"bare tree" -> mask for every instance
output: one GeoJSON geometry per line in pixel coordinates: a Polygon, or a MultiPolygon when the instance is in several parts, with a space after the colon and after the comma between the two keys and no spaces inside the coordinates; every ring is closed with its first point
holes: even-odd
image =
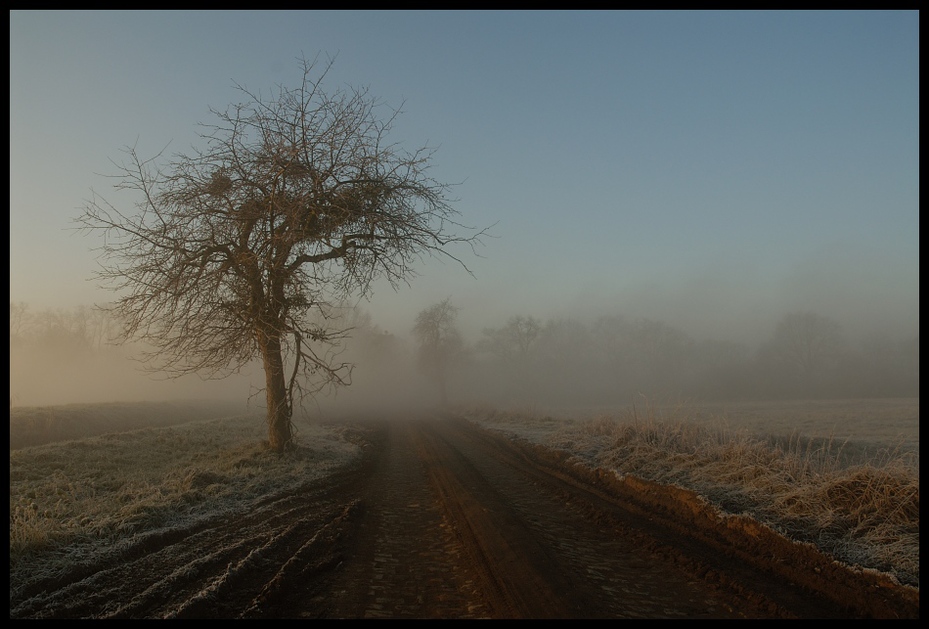
{"type": "Polygon", "coordinates": [[[796,312],[785,315],[777,324],[772,343],[777,357],[785,364],[790,366],[799,377],[806,377],[816,375],[833,366],[839,358],[844,344],[841,325],[833,319],[810,312],[796,312]]]}
{"type": "Polygon", "coordinates": [[[350,295],[367,295],[375,278],[386,278],[394,287],[414,276],[414,265],[425,255],[446,256],[461,262],[449,245],[464,244],[472,249],[484,233],[462,227],[448,197],[449,187],[429,175],[433,152],[425,147],[409,152],[388,139],[397,111],[381,118],[381,105],[363,89],[346,88],[327,93],[320,84],[333,64],[302,61],[303,79],[294,89],[279,86],[268,97],[236,85],[245,100],[222,111],[210,109],[216,122],[202,125],[203,148],[176,157],[161,169],[128,148],[128,160],[120,167],[116,188],[136,194],[132,211],[122,210],[95,194],[78,220],[82,228],[103,234],[99,280],[120,295],[111,310],[124,325],[121,338],[143,340],[154,348],[145,357],[148,368],[174,375],[198,373],[205,377],[226,377],[259,356],[265,370],[268,435],[271,447],[280,452],[294,442],[292,415],[297,398],[350,382],[351,365],[339,361],[335,348],[346,333],[328,307],[350,295]]]}
{"type": "Polygon", "coordinates": [[[541,322],[534,317],[518,315],[510,318],[504,327],[498,329],[486,328],[482,331],[484,336],[478,344],[478,349],[491,354],[500,360],[506,362],[518,361],[526,358],[542,330],[541,322]]]}
{"type": "Polygon", "coordinates": [[[11,345],[21,342],[27,332],[30,316],[28,304],[24,302],[14,302],[10,301],[10,339],[11,345]]]}
{"type": "Polygon", "coordinates": [[[457,327],[457,316],[458,308],[453,305],[450,297],[418,313],[413,333],[419,342],[419,354],[420,366],[434,381],[438,389],[443,404],[448,404],[447,373],[450,365],[463,352],[463,343],[457,327]]]}

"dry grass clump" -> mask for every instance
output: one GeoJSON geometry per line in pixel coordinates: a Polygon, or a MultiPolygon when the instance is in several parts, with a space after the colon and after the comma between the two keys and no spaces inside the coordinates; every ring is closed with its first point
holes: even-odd
{"type": "Polygon", "coordinates": [[[304,443],[311,445],[283,455],[274,454],[262,441],[264,422],[257,416],[240,416],[218,420],[110,434],[80,440],[49,444],[10,452],[10,554],[11,584],[19,573],[35,578],[34,570],[56,570],[55,566],[78,561],[146,531],[187,525],[201,518],[240,513],[256,500],[301,486],[328,473],[357,454],[358,449],[331,430],[318,426],[303,427],[304,443]]]}
{"type": "Polygon", "coordinates": [[[551,437],[552,446],[560,447],[573,445],[594,464],[662,483],[678,485],[696,491],[727,512],[748,513],[797,540],[810,542],[842,561],[891,573],[901,582],[919,587],[919,493],[918,456],[911,453],[896,455],[886,450],[865,461],[850,462],[844,454],[844,444],[792,437],[785,448],[744,432],[732,432],[724,425],[711,426],[683,421],[629,421],[629,417],[616,419],[602,418],[562,430],[551,437]],[[580,445],[594,441],[596,448],[580,445]]]}
{"type": "Polygon", "coordinates": [[[773,496],[767,513],[780,515],[779,520],[797,538],[810,540],[844,561],[876,569],[893,574],[902,582],[919,587],[919,491],[918,470],[901,459],[882,467],[869,464],[862,464],[816,477],[807,482],[784,488],[783,492],[773,496]]]}
{"type": "Polygon", "coordinates": [[[903,583],[919,587],[919,450],[870,446],[848,440],[841,442],[825,438],[808,438],[795,434],[784,437],[761,436],[732,428],[726,421],[690,421],[681,408],[663,415],[648,407],[644,413],[633,409],[614,416],[602,415],[586,421],[566,420],[543,438],[533,437],[555,419],[523,414],[522,423],[530,428],[519,433],[520,414],[481,409],[469,415],[481,423],[566,451],[584,463],[695,491],[725,512],[749,514],[795,540],[812,543],[843,562],[889,573],[903,583]]]}

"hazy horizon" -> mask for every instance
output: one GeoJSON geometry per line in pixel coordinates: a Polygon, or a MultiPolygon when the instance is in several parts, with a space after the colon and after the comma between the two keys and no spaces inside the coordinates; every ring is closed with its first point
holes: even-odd
{"type": "Polygon", "coordinates": [[[474,276],[452,262],[426,258],[409,284],[396,291],[381,281],[360,305],[381,329],[408,340],[417,312],[449,296],[460,309],[460,326],[469,344],[516,315],[592,322],[599,317],[620,315],[664,322],[692,337],[761,345],[768,340],[781,316],[807,310],[835,320],[853,342],[870,337],[919,338],[919,13],[907,12],[97,12],[11,11],[11,127],[10,299],[38,311],[107,302],[115,297],[92,283],[98,239],[73,232],[73,221],[92,192],[115,199],[110,178],[122,147],[135,145],[143,157],[184,152],[198,145],[197,124],[211,122],[209,111],[238,101],[235,83],[266,93],[277,84],[292,85],[300,79],[297,57],[336,57],[323,88],[366,86],[389,107],[403,107],[391,138],[406,147],[437,146],[432,176],[453,184],[462,223],[479,228],[494,226],[477,256],[455,249],[474,276]]]}

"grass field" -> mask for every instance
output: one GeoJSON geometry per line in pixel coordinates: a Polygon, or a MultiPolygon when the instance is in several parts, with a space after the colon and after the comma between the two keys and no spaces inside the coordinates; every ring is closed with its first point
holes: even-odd
{"type": "MultiPolygon", "coordinates": [[[[151,421],[156,427],[140,428],[10,450],[10,553],[11,591],[19,584],[54,575],[56,571],[112,552],[117,557],[122,543],[153,532],[188,526],[200,518],[234,517],[247,511],[253,503],[296,488],[332,472],[356,455],[359,449],[346,438],[347,428],[304,424],[298,427],[304,446],[285,456],[275,455],[264,443],[264,418],[254,415],[242,415],[164,426],[164,405],[142,405],[127,417],[129,429],[151,421]]],[[[50,407],[39,413],[67,423],[74,418],[75,407],[50,407]]],[[[100,405],[104,423],[113,424],[113,405],[100,405]]],[[[185,407],[191,418],[215,413],[215,407],[208,410],[185,407]]],[[[39,411],[21,410],[16,418],[28,418],[39,411]]],[[[80,414],[92,414],[92,405],[79,405],[80,414]]],[[[100,423],[91,421],[88,426],[95,431],[100,423]]],[[[67,434],[71,437],[77,428],[69,425],[67,434]]]]}
{"type": "MultiPolygon", "coordinates": [[[[726,513],[748,513],[794,539],[814,544],[843,562],[892,574],[902,583],[919,587],[919,482],[918,399],[748,404],[727,407],[691,406],[660,407],[645,403],[629,409],[547,413],[473,408],[461,410],[468,418],[493,429],[567,451],[579,462],[695,490],[726,513]]],[[[327,475],[359,454],[350,427],[298,422],[301,449],[280,457],[266,448],[264,418],[254,415],[219,416],[217,407],[153,404],[149,405],[85,405],[11,410],[10,495],[10,549],[11,587],[118,549],[123,542],[149,533],[188,525],[199,518],[235,517],[255,502],[327,475]],[[12,448],[31,439],[43,444],[12,448]]]]}
{"type": "Polygon", "coordinates": [[[486,426],[571,453],[578,462],[696,491],[726,513],[747,513],[797,541],[811,543],[843,562],[889,573],[905,584],[919,587],[919,486],[918,399],[750,403],[722,406],[702,405],[655,406],[647,402],[618,411],[562,410],[562,416],[529,411],[502,412],[492,409],[471,410],[468,417],[486,426]]]}

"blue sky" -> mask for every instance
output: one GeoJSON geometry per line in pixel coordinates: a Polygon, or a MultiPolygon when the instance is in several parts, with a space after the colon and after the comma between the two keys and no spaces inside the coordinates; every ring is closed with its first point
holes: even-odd
{"type": "Polygon", "coordinates": [[[197,142],[196,122],[210,122],[209,107],[221,109],[240,98],[233,82],[261,91],[300,80],[297,56],[337,56],[326,85],[366,86],[389,106],[404,106],[393,137],[408,146],[437,145],[434,176],[453,183],[463,222],[477,226],[496,225],[479,258],[468,260],[475,277],[448,263],[428,259],[410,286],[397,292],[380,285],[366,307],[382,327],[405,335],[419,310],[450,295],[461,308],[462,325],[472,341],[484,326],[500,326],[513,314],[555,317],[622,314],[662,319],[696,336],[749,341],[770,333],[777,318],[792,310],[813,310],[838,319],[852,334],[877,329],[905,337],[918,333],[919,262],[919,23],[917,12],[686,13],[612,12],[14,12],[10,14],[11,299],[43,308],[103,302],[112,297],[91,283],[96,241],[69,230],[92,188],[106,197],[121,147],[134,144],[144,156],[185,151],[197,142]]]}

